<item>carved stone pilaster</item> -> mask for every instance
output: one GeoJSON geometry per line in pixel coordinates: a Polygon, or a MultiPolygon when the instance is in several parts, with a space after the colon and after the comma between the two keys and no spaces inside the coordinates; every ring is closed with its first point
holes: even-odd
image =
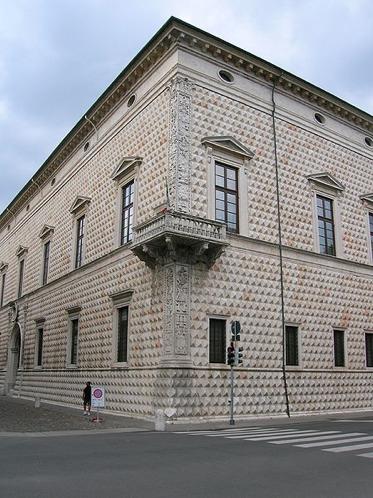
{"type": "Polygon", "coordinates": [[[183,366],[190,365],[191,361],[190,340],[190,299],[191,277],[191,266],[176,263],[164,266],[164,304],[165,308],[164,315],[164,328],[162,358],[162,364],[168,364],[176,366],[183,366]]]}
{"type": "Polygon", "coordinates": [[[191,209],[190,160],[190,136],[192,85],[188,78],[177,77],[172,80],[170,90],[170,123],[169,156],[168,191],[170,207],[179,211],[189,213],[191,209]]]}

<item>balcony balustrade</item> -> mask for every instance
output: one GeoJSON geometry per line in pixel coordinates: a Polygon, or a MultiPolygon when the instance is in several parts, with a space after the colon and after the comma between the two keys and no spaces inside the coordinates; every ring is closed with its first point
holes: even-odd
{"type": "Polygon", "coordinates": [[[131,248],[134,253],[150,267],[154,268],[157,264],[162,265],[175,261],[193,264],[202,262],[210,267],[222,253],[228,244],[226,240],[226,225],[221,223],[193,216],[183,213],[171,211],[167,211],[154,218],[135,227],[133,243],[131,248]]]}

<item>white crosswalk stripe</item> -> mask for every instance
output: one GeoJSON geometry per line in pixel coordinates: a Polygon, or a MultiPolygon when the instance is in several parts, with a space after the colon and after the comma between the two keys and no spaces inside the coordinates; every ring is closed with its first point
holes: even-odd
{"type": "MultiPolygon", "coordinates": [[[[292,439],[286,439],[289,435],[290,438],[301,436],[303,441],[305,436],[308,440],[312,440],[311,436],[323,434],[338,434],[340,431],[328,431],[324,432],[314,431],[299,431],[297,432],[291,432],[293,433],[272,437],[249,438],[246,440],[255,441],[267,441],[272,442],[272,440],[274,444],[284,444],[285,441],[274,441],[280,439],[285,439],[288,441],[292,441],[292,439]]],[[[297,441],[297,439],[294,440],[297,441]]],[[[327,437],[329,436],[324,436],[327,437]]]]}
{"type": "Polygon", "coordinates": [[[373,452],[369,452],[371,453],[367,453],[359,454],[358,456],[369,458],[373,458],[373,452]]]}
{"type": "MultiPolygon", "coordinates": [[[[345,433],[338,431],[302,430],[294,428],[251,427],[245,428],[233,428],[217,431],[211,430],[187,432],[174,432],[177,434],[182,434],[198,436],[213,437],[253,442],[264,442],[277,445],[286,444],[301,448],[317,448],[326,452],[339,453],[356,451],[364,449],[373,448],[373,436],[363,432],[353,432],[345,433]],[[361,444],[356,444],[364,441],[368,442],[361,444]],[[346,443],[354,443],[347,446],[346,443]]],[[[373,459],[373,452],[359,453],[357,456],[373,459]]]]}
{"type": "MultiPolygon", "coordinates": [[[[373,442],[370,443],[357,445],[346,446],[333,448],[324,449],[323,451],[333,452],[336,453],[343,452],[347,452],[368,448],[372,448],[373,446],[373,442]]],[[[365,438],[372,440],[373,436],[365,438]]]]}

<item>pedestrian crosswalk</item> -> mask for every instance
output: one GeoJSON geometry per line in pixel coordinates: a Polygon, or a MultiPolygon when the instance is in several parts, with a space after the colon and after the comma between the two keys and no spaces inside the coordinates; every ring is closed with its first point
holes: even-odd
{"type": "Polygon", "coordinates": [[[214,438],[224,438],[230,440],[242,440],[250,442],[262,442],[277,445],[291,445],[301,448],[316,448],[326,452],[337,453],[347,453],[356,451],[358,456],[373,459],[373,452],[360,452],[360,450],[373,449],[373,435],[362,432],[345,432],[337,430],[308,430],[304,429],[265,427],[247,427],[245,428],[233,428],[216,431],[212,430],[184,432],[175,432],[175,434],[183,434],[191,436],[200,436],[214,438]]]}

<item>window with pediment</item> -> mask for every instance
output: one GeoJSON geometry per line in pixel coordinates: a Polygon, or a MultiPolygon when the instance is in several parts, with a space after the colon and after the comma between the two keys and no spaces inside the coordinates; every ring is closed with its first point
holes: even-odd
{"type": "Polygon", "coordinates": [[[48,278],[50,262],[51,243],[51,239],[54,232],[54,227],[49,226],[45,224],[39,236],[42,242],[42,257],[41,280],[41,284],[45,286],[48,282],[48,278]]]}
{"type": "Polygon", "coordinates": [[[118,217],[118,227],[116,231],[117,235],[117,245],[123,245],[132,241],[133,235],[133,228],[136,218],[137,180],[138,174],[142,161],[142,157],[132,156],[128,157],[122,158],[112,174],[112,178],[116,183],[118,187],[117,207],[118,217]]]}
{"type": "Polygon", "coordinates": [[[325,255],[343,257],[343,252],[340,217],[340,200],[344,191],[344,186],[331,174],[325,172],[308,176],[307,178],[312,190],[313,200],[315,246],[315,250],[321,254],[325,255]]]}
{"type": "Polygon", "coordinates": [[[0,287],[0,307],[4,306],[5,292],[6,280],[6,276],[8,265],[7,265],[4,263],[0,263],[0,276],[1,280],[0,287]]]}
{"type": "Polygon", "coordinates": [[[76,269],[80,268],[84,263],[85,259],[86,239],[87,218],[89,206],[91,199],[87,197],[78,196],[71,207],[70,210],[74,217],[74,234],[73,245],[74,249],[73,256],[73,268],[76,269]]]}
{"type": "Polygon", "coordinates": [[[367,223],[367,228],[368,248],[368,252],[369,262],[373,264],[373,193],[365,194],[359,197],[363,201],[363,205],[366,209],[367,223]]]}
{"type": "Polygon", "coordinates": [[[207,217],[226,224],[228,232],[248,235],[248,188],[247,171],[249,162],[255,156],[250,150],[233,137],[227,136],[215,136],[213,137],[204,137],[201,141],[207,152],[208,174],[208,208],[207,217]]]}
{"type": "Polygon", "coordinates": [[[16,255],[18,259],[18,279],[17,294],[17,298],[21,298],[23,294],[24,288],[25,263],[28,250],[28,249],[22,246],[19,246],[16,255]]]}

